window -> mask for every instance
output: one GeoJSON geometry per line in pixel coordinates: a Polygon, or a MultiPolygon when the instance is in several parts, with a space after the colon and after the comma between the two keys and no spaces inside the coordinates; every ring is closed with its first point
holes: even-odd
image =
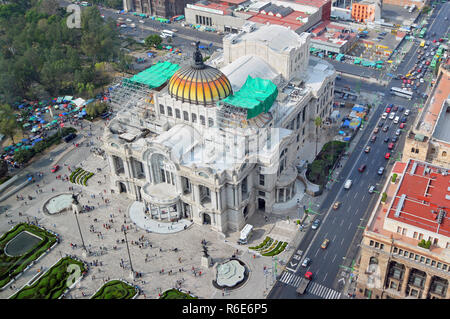
{"type": "Polygon", "coordinates": [[[440,262],[437,263],[437,267],[439,270],[442,266],[442,263],[440,262]]]}
{"type": "Polygon", "coordinates": [[[447,156],[447,152],[445,151],[442,152],[442,157],[446,157],[447,156]]]}
{"type": "Polygon", "coordinates": [[[416,149],[415,152],[417,155],[419,153],[419,149],[416,149]]]}
{"type": "Polygon", "coordinates": [[[419,233],[419,235],[418,239],[421,240],[423,239],[423,234],[421,233],[419,233]]]}
{"type": "Polygon", "coordinates": [[[419,255],[415,255],[414,259],[415,261],[419,261],[419,257],[421,257],[419,255]]]}
{"type": "Polygon", "coordinates": [[[208,125],[209,127],[213,127],[214,125],[214,120],[212,118],[208,118],[208,125]]]}
{"type": "Polygon", "coordinates": [[[401,233],[402,228],[398,226],[397,229],[397,233],[401,233]]]}
{"type": "Polygon", "coordinates": [[[374,241],[372,240],[370,240],[369,245],[372,246],[374,245],[374,241]]]}
{"type": "Polygon", "coordinates": [[[406,235],[406,233],[407,229],[403,228],[402,233],[402,235],[406,235]]]}
{"type": "Polygon", "coordinates": [[[379,243],[377,242],[375,242],[375,248],[378,248],[379,247],[379,243]]]}
{"type": "Polygon", "coordinates": [[[202,115],[200,115],[200,121],[201,125],[205,125],[206,121],[205,123],[205,117],[202,115]]]}
{"type": "Polygon", "coordinates": [[[380,244],[380,249],[383,250],[384,248],[384,244],[380,244]]]}
{"type": "Polygon", "coordinates": [[[175,109],[175,114],[176,118],[180,119],[181,118],[180,114],[180,110],[179,109],[175,109]]]}
{"type": "Polygon", "coordinates": [[[411,148],[411,152],[414,153],[415,152],[415,148],[411,148]]]}
{"type": "Polygon", "coordinates": [[[424,262],[428,265],[429,265],[431,261],[430,258],[426,258],[426,262],[424,262]]]}
{"type": "Polygon", "coordinates": [[[417,232],[414,232],[413,237],[415,240],[417,238],[418,234],[417,232]]]}
{"type": "Polygon", "coordinates": [[[183,117],[185,121],[189,121],[189,115],[187,111],[183,111],[183,117]]]}
{"type": "Polygon", "coordinates": [[[436,265],[436,261],[433,260],[431,263],[431,267],[432,265],[433,267],[436,265]]]}
{"type": "Polygon", "coordinates": [[[408,257],[408,251],[404,251],[404,256],[407,257],[408,257]]]}
{"type": "Polygon", "coordinates": [[[401,249],[399,249],[399,253],[398,251],[399,255],[402,255],[403,254],[403,250],[401,249]]]}
{"type": "Polygon", "coordinates": [[[160,112],[161,114],[165,114],[164,105],[160,104],[159,107],[160,105],[160,112]]]}
{"type": "Polygon", "coordinates": [[[393,248],[393,253],[397,253],[398,252],[398,248],[396,247],[393,248]]]}
{"type": "Polygon", "coordinates": [[[420,258],[420,262],[423,263],[425,261],[425,257],[421,256],[420,258]]]}
{"type": "Polygon", "coordinates": [[[171,107],[167,107],[167,115],[169,116],[173,116],[172,109],[171,107]]]}
{"type": "Polygon", "coordinates": [[[259,181],[259,185],[264,186],[265,182],[265,176],[264,175],[260,175],[259,181]]]}
{"type": "Polygon", "coordinates": [[[447,266],[448,265],[444,264],[442,269],[445,270],[447,270],[447,266]]]}
{"type": "Polygon", "coordinates": [[[265,193],[266,192],[262,191],[257,192],[259,193],[259,196],[264,197],[265,197],[265,193]]]}
{"type": "Polygon", "coordinates": [[[194,113],[191,114],[192,123],[196,123],[197,121],[197,115],[194,113]]]}

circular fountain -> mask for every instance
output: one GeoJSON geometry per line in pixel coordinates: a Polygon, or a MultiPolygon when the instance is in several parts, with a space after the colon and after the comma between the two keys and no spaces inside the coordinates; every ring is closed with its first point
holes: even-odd
{"type": "Polygon", "coordinates": [[[72,205],[74,201],[72,193],[64,193],[66,194],[61,194],[53,197],[48,200],[44,205],[43,209],[45,214],[52,215],[59,214],[67,210],[71,210],[72,209],[72,205]]]}
{"type": "Polygon", "coordinates": [[[216,279],[214,282],[215,286],[220,289],[227,288],[227,289],[240,287],[248,278],[248,271],[244,263],[239,260],[235,259],[231,259],[218,265],[216,269],[216,279]]]}

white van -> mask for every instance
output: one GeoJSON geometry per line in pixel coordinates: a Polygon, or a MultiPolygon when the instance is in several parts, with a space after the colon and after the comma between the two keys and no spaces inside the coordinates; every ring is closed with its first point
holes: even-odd
{"type": "Polygon", "coordinates": [[[393,123],[396,124],[398,124],[400,118],[398,117],[400,116],[396,116],[393,123]]]}
{"type": "Polygon", "coordinates": [[[344,189],[348,189],[350,188],[352,184],[352,180],[348,179],[345,183],[344,185],[344,189]]]}
{"type": "Polygon", "coordinates": [[[238,244],[247,244],[252,234],[253,226],[250,224],[246,224],[240,233],[240,237],[238,241],[238,244]]]}

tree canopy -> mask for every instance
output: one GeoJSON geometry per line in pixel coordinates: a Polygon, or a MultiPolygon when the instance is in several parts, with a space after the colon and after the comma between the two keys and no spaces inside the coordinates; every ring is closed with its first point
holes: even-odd
{"type": "Polygon", "coordinates": [[[59,6],[57,0],[18,0],[0,4],[0,68],[2,72],[0,79],[0,103],[12,103],[23,98],[34,99],[38,98],[46,93],[52,96],[66,94],[72,95],[86,93],[85,86],[99,87],[104,84],[104,75],[100,76],[94,67],[97,62],[111,62],[119,64],[121,59],[118,30],[112,19],[105,21],[101,16],[98,8],[94,6],[82,9],[81,28],[68,28],[66,22],[70,14],[59,6]]]}

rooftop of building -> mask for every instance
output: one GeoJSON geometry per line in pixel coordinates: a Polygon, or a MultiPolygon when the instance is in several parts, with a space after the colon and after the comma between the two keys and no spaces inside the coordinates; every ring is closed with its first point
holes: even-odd
{"type": "Polygon", "coordinates": [[[440,105],[440,113],[437,120],[433,133],[433,137],[438,140],[445,142],[450,143],[450,74],[447,70],[443,70],[442,76],[438,84],[435,94],[433,104],[436,104],[435,108],[438,108],[440,105]]]}
{"type": "Polygon", "coordinates": [[[300,20],[308,17],[307,13],[296,11],[292,11],[285,16],[270,15],[262,13],[250,13],[252,16],[247,20],[249,21],[258,23],[263,24],[269,23],[291,28],[294,31],[300,27],[305,23],[300,20]]]}
{"type": "MultiPolygon", "coordinates": [[[[424,169],[425,164],[436,169],[436,167],[429,164],[414,160],[410,160],[408,163],[396,162],[393,167],[392,172],[401,175],[406,176],[406,182],[402,181],[401,184],[388,182],[385,191],[387,195],[386,203],[380,203],[371,217],[369,223],[366,228],[367,231],[389,238],[399,241],[417,248],[419,240],[385,228],[384,225],[387,218],[406,224],[421,228],[428,231],[437,232],[437,222],[435,219],[435,214],[431,213],[432,208],[429,203],[417,199],[417,197],[423,196],[423,191],[426,186],[424,182],[428,178],[420,175],[424,169]],[[406,197],[399,217],[395,217],[395,211],[402,193],[406,193],[406,197]],[[409,173],[414,163],[418,163],[416,174],[411,177],[409,173]],[[418,188],[414,185],[418,182],[418,188]]],[[[431,191],[435,198],[442,195],[446,191],[450,181],[450,175],[444,176],[440,174],[435,174],[442,176],[438,179],[442,190],[436,190],[438,187],[431,191]]],[[[450,236],[450,216],[447,215],[444,220],[439,229],[439,234],[446,236],[450,236]]],[[[437,254],[445,253],[448,249],[432,246],[429,252],[437,254]]],[[[446,200],[443,198],[436,200],[441,203],[446,200]]]]}
{"type": "Polygon", "coordinates": [[[428,99],[426,106],[421,115],[417,128],[419,132],[429,136],[436,134],[436,139],[443,139],[446,141],[450,141],[448,129],[450,126],[446,112],[440,113],[444,103],[448,98],[450,90],[450,71],[443,69],[438,79],[433,92],[428,99]],[[436,132],[436,125],[440,115],[444,114],[443,120],[436,132]]]}
{"type": "Polygon", "coordinates": [[[323,42],[330,43],[341,46],[345,44],[349,40],[356,38],[356,33],[343,32],[347,29],[345,26],[334,23],[328,20],[322,22],[318,25],[314,27],[311,33],[313,36],[311,40],[323,42]]]}
{"type": "Polygon", "coordinates": [[[441,209],[450,213],[450,176],[445,169],[431,164],[414,160],[410,160],[404,167],[402,175],[399,184],[387,213],[387,218],[395,220],[429,231],[446,236],[450,236],[450,214],[442,218],[441,224],[438,217],[441,209]]]}
{"type": "Polygon", "coordinates": [[[280,25],[271,24],[258,27],[255,31],[251,32],[245,32],[238,34],[229,34],[224,37],[224,40],[229,39],[234,39],[237,41],[241,40],[248,41],[252,41],[261,42],[269,46],[272,50],[281,52],[282,51],[288,50],[302,46],[306,40],[307,35],[304,34],[300,35],[296,33],[292,30],[280,25]]]}
{"type": "Polygon", "coordinates": [[[201,7],[214,10],[221,11],[223,15],[228,15],[232,13],[233,6],[226,3],[219,3],[213,2],[206,0],[201,0],[199,1],[194,3],[195,6],[201,7]]]}

